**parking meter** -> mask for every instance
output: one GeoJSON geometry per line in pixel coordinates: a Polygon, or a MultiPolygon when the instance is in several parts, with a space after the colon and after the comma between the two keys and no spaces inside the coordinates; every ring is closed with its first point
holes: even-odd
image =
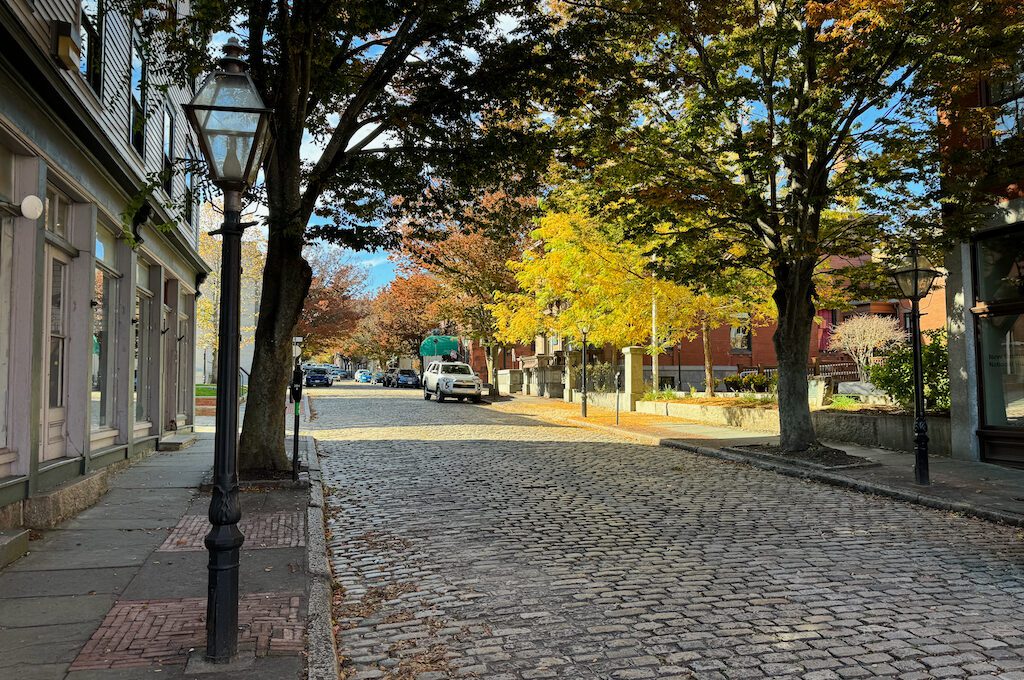
{"type": "Polygon", "coordinates": [[[303,372],[298,358],[296,358],[290,388],[290,398],[294,405],[293,449],[292,468],[292,476],[294,481],[298,481],[299,471],[299,442],[300,410],[303,382],[303,372]]]}
{"type": "Polygon", "coordinates": [[[297,359],[294,366],[290,388],[290,398],[292,402],[297,403],[301,400],[304,374],[297,359]]]}

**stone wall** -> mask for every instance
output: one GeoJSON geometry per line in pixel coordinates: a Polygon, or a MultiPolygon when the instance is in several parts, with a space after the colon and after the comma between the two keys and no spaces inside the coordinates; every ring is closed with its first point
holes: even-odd
{"type": "Polygon", "coordinates": [[[750,408],[727,406],[719,406],[666,402],[637,401],[636,406],[637,412],[675,417],[718,426],[730,426],[776,434],[779,432],[778,411],[773,409],[750,408]]]}
{"type": "MultiPolygon", "coordinates": [[[[818,437],[825,440],[848,442],[900,451],[913,451],[914,419],[911,415],[889,414],[866,414],[819,411],[812,413],[812,420],[818,437]]],[[[929,440],[929,452],[940,455],[951,455],[951,438],[950,417],[932,416],[927,419],[929,440]]]]}

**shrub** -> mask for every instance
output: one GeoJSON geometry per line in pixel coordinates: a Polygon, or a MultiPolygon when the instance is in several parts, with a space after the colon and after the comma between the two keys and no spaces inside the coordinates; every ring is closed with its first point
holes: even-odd
{"type": "MultiPolygon", "coordinates": [[[[611,363],[587,364],[587,382],[588,391],[599,393],[609,393],[615,391],[615,370],[611,363]]],[[[577,386],[577,389],[581,389],[582,383],[582,366],[573,366],[574,381],[577,386]]]]}
{"type": "Polygon", "coordinates": [[[648,388],[643,395],[642,400],[647,401],[664,401],[675,400],[678,396],[674,390],[670,389],[655,390],[649,387],[648,388]]]}
{"type": "Polygon", "coordinates": [[[726,387],[733,392],[740,392],[743,388],[743,377],[738,374],[734,374],[725,377],[723,381],[726,387]]]}
{"type": "Polygon", "coordinates": [[[774,390],[777,385],[777,377],[763,374],[748,374],[742,378],[743,387],[749,391],[758,392],[769,392],[774,390]]]}
{"type": "MultiPolygon", "coordinates": [[[[950,407],[950,386],[948,368],[948,352],[946,332],[943,328],[923,333],[927,340],[922,349],[922,359],[924,378],[924,393],[926,410],[941,411],[948,411],[950,407]]],[[[912,410],[914,405],[913,348],[909,343],[903,343],[892,348],[883,362],[872,367],[870,373],[871,381],[875,386],[884,391],[906,410],[912,410]]]]}

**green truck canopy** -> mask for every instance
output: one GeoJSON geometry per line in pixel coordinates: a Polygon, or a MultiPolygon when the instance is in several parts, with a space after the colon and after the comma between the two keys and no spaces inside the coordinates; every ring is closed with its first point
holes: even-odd
{"type": "Polygon", "coordinates": [[[459,341],[457,337],[451,336],[439,336],[427,336],[421,343],[419,350],[419,355],[423,357],[430,356],[450,355],[451,352],[457,352],[459,348],[459,341]]]}

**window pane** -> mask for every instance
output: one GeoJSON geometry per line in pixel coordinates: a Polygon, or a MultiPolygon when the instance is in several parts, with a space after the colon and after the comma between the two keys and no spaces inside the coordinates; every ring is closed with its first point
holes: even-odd
{"type": "Polygon", "coordinates": [[[135,421],[149,421],[149,401],[150,389],[148,371],[148,366],[150,358],[150,336],[151,298],[139,295],[136,301],[136,318],[134,343],[135,363],[135,374],[133,384],[134,388],[135,416],[135,421]]]}
{"type": "Polygon", "coordinates": [[[145,103],[145,82],[146,78],[144,58],[137,35],[133,35],[131,50],[130,81],[130,141],[133,146],[140,154],[144,155],[145,145],[145,123],[144,119],[145,103]]]}
{"type": "Polygon", "coordinates": [[[976,247],[978,287],[977,296],[978,300],[990,303],[1000,301],[1008,301],[1024,299],[1024,241],[1018,232],[978,240],[976,247]]]}
{"type": "Polygon", "coordinates": [[[166,162],[173,161],[173,120],[169,111],[165,110],[163,124],[163,151],[166,162]]]}
{"type": "Polygon", "coordinates": [[[67,237],[67,226],[69,218],[69,203],[63,196],[52,190],[48,190],[46,195],[45,212],[46,212],[45,219],[46,229],[53,233],[65,238],[67,237]]]}
{"type": "MultiPolygon", "coordinates": [[[[178,321],[177,329],[178,353],[178,389],[177,410],[178,414],[187,414],[190,409],[194,391],[192,379],[190,355],[192,351],[191,334],[191,324],[188,316],[180,315],[178,321]]],[[[187,309],[185,305],[188,298],[183,295],[181,304],[187,309]]],[[[179,423],[180,426],[187,423],[179,423]]]]}
{"type": "Polygon", "coordinates": [[[141,48],[138,43],[138,36],[133,36],[131,52],[131,63],[130,86],[131,95],[134,101],[141,107],[144,101],[144,60],[141,48]]]}
{"type": "Polygon", "coordinates": [[[13,163],[14,157],[11,151],[0,144],[0,199],[9,200],[13,197],[13,163]]]}
{"type": "Polygon", "coordinates": [[[115,318],[116,280],[102,269],[96,268],[95,273],[93,319],[93,340],[91,366],[91,424],[93,429],[111,426],[113,413],[113,354],[115,318]]]}
{"type": "Polygon", "coordinates": [[[49,407],[56,408],[63,406],[63,348],[64,342],[63,338],[51,336],[50,342],[49,365],[49,375],[48,398],[49,407]]]}
{"type": "Polygon", "coordinates": [[[51,292],[50,315],[50,333],[53,335],[64,335],[63,313],[64,291],[63,284],[65,264],[53,259],[51,267],[51,292]]]}
{"type": "Polygon", "coordinates": [[[982,375],[985,424],[995,426],[1024,427],[1024,319],[1019,314],[979,319],[980,339],[980,362],[982,375]]]}
{"type": "Polygon", "coordinates": [[[97,229],[95,245],[95,258],[113,268],[116,267],[116,241],[113,235],[104,229],[97,229]]]}

